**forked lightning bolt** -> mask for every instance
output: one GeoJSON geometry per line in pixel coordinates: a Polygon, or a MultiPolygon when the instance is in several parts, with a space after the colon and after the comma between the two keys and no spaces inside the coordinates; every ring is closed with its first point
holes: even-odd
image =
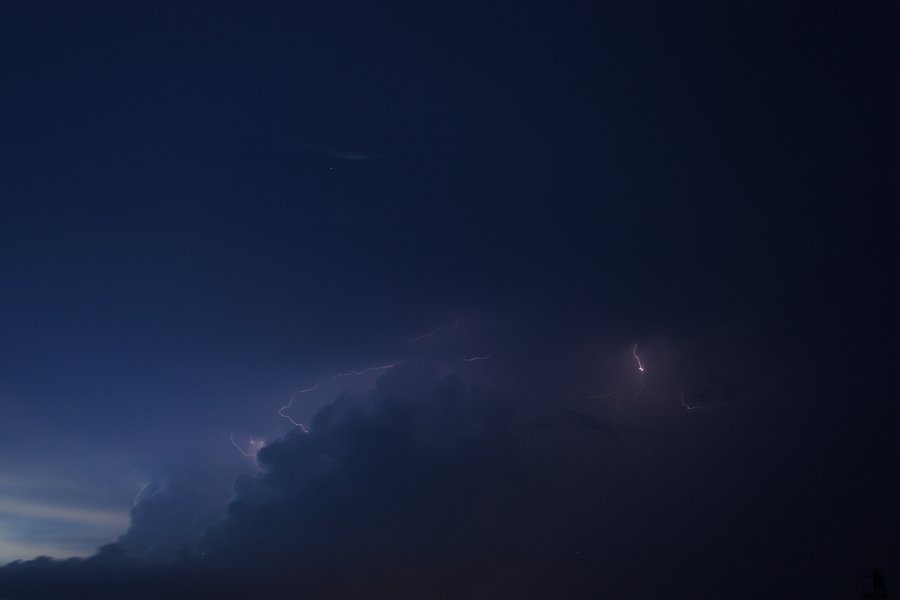
{"type": "Polygon", "coordinates": [[[244,457],[255,457],[258,452],[265,444],[264,440],[254,440],[252,436],[250,438],[250,447],[256,451],[248,452],[237,443],[234,439],[233,432],[230,436],[231,443],[244,457]]]}
{"type": "Polygon", "coordinates": [[[291,396],[288,404],[282,407],[277,411],[278,415],[286,419],[295,426],[300,428],[304,433],[308,433],[308,430],[304,424],[296,421],[289,415],[285,414],[284,411],[291,408],[295,398],[298,395],[316,390],[320,384],[317,382],[313,387],[295,391],[291,396]]]}
{"type": "MultiPolygon", "coordinates": [[[[641,394],[646,393],[655,397],[659,397],[647,390],[644,379],[645,368],[640,357],[637,352],[637,342],[632,346],[632,355],[637,364],[638,373],[640,384],[639,388],[635,391],[631,398],[632,404],[641,394]]],[[[608,393],[599,393],[586,397],[589,399],[609,398],[615,395],[617,413],[621,413],[621,399],[619,395],[620,390],[616,390],[608,393]]]]}
{"type": "Polygon", "coordinates": [[[291,396],[288,404],[278,409],[277,414],[286,419],[293,425],[300,428],[305,433],[309,433],[308,428],[302,423],[295,420],[289,415],[284,412],[291,408],[295,399],[297,396],[317,390],[321,384],[328,380],[333,380],[364,375],[373,372],[390,369],[398,366],[402,362],[394,362],[388,364],[371,367],[356,371],[341,372],[319,380],[313,386],[295,391],[291,396]]]}

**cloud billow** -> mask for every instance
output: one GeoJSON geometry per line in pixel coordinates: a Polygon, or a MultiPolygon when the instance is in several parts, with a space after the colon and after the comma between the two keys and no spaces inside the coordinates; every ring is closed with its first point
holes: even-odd
{"type": "MultiPolygon", "coordinates": [[[[301,586],[311,594],[355,595],[357,582],[366,589],[397,590],[396,585],[417,585],[419,590],[482,581],[484,565],[533,559],[541,529],[528,525],[555,509],[553,495],[545,492],[554,461],[534,461],[533,428],[521,427],[514,403],[500,394],[467,387],[454,377],[440,378],[432,365],[412,363],[382,377],[369,394],[345,394],[315,416],[308,435],[295,431],[259,451],[259,474],[239,478],[224,518],[206,528],[198,540],[188,540],[203,511],[193,505],[186,481],[171,481],[145,495],[132,511],[133,526],[122,539],[89,559],[63,561],[35,560],[0,568],[0,598],[43,598],[50,583],[90,587],[98,597],[121,597],[125,587],[132,598],[164,589],[167,595],[187,594],[186,589],[218,590],[223,595],[245,591],[279,596],[301,586]]],[[[540,435],[553,435],[553,428],[540,435]]]]}
{"type": "Polygon", "coordinates": [[[374,565],[380,563],[449,559],[471,553],[474,547],[481,553],[496,551],[503,540],[503,509],[524,493],[529,481],[516,448],[516,433],[509,409],[498,396],[466,388],[456,379],[439,380],[431,369],[415,367],[386,376],[366,398],[346,396],[317,414],[309,435],[294,433],[259,453],[260,475],[238,481],[236,494],[223,523],[210,531],[205,542],[209,554],[277,564],[309,563],[374,565]],[[272,556],[262,556],[270,548],[272,556]]]}

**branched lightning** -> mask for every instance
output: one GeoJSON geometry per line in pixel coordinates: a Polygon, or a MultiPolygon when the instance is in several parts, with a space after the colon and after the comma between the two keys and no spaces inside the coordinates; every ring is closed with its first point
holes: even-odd
{"type": "Polygon", "coordinates": [[[255,457],[258,452],[265,444],[264,440],[255,440],[251,435],[250,440],[250,447],[256,450],[252,452],[248,452],[237,443],[234,439],[233,433],[231,433],[229,438],[231,443],[243,456],[248,457],[255,457]]]}
{"type": "Polygon", "coordinates": [[[302,423],[295,420],[289,415],[284,412],[291,408],[295,399],[297,396],[317,390],[321,384],[328,380],[333,380],[364,375],[376,371],[391,369],[401,364],[401,361],[396,362],[370,367],[356,371],[340,372],[319,380],[313,385],[307,388],[295,391],[291,396],[288,404],[278,409],[277,414],[286,419],[293,425],[300,428],[305,433],[309,433],[308,428],[302,423]]]}
{"type": "MultiPolygon", "coordinates": [[[[659,397],[647,390],[644,379],[645,368],[640,357],[637,352],[637,342],[632,346],[632,355],[637,364],[639,384],[638,388],[631,397],[631,401],[633,404],[640,395],[646,393],[654,397],[659,397]]],[[[587,399],[604,399],[616,396],[616,406],[617,414],[621,414],[621,397],[619,393],[621,389],[606,393],[599,393],[588,396],[587,399]]]]}
{"type": "MultiPolygon", "coordinates": [[[[334,374],[329,379],[336,379],[348,377],[364,375],[375,371],[391,369],[402,363],[398,361],[398,362],[389,363],[384,365],[370,367],[357,371],[352,371],[334,374]]],[[[319,382],[315,385],[318,386],[319,382]]]]}
{"type": "Polygon", "coordinates": [[[321,382],[316,382],[313,386],[303,389],[295,391],[291,396],[288,404],[282,407],[277,411],[278,415],[286,419],[295,426],[300,428],[304,433],[308,433],[308,430],[304,424],[296,421],[290,416],[284,413],[284,411],[291,408],[296,396],[317,390],[321,382]]]}
{"type": "MultiPolygon", "coordinates": [[[[322,385],[329,381],[362,376],[379,371],[388,370],[400,365],[404,361],[398,361],[365,368],[360,370],[340,372],[319,379],[312,385],[306,388],[298,389],[292,393],[287,404],[278,408],[277,415],[283,418],[306,434],[310,432],[309,428],[303,423],[294,419],[288,412],[293,406],[294,402],[299,396],[319,390],[322,385]]],[[[411,342],[419,342],[435,336],[443,332],[448,332],[459,328],[463,317],[459,317],[452,324],[439,327],[415,337],[409,338],[411,342]]],[[[232,445],[245,457],[255,457],[257,452],[264,446],[264,442],[250,438],[250,448],[246,449],[235,441],[233,433],[229,438],[232,445]]],[[[465,363],[488,360],[493,356],[489,353],[482,355],[474,355],[460,358],[465,363]]]]}

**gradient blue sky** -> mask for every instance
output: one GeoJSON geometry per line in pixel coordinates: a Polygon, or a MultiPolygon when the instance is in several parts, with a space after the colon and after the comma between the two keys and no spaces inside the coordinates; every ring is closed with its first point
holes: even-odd
{"type": "MultiPolygon", "coordinates": [[[[849,5],[758,3],[366,3],[345,0],[327,3],[16,3],[0,10],[0,206],[0,563],[39,556],[85,556],[124,533],[138,516],[128,549],[169,532],[153,501],[129,515],[142,488],[159,498],[194,490],[192,509],[220,517],[240,475],[271,485],[228,440],[263,439],[298,460],[307,455],[282,437],[294,428],[275,413],[295,391],[325,380],[292,414],[306,422],[345,391],[365,398],[383,373],[331,381],[329,375],[399,361],[431,368],[520,403],[514,413],[526,429],[582,432],[518,448],[529,458],[546,443],[560,473],[589,463],[632,491],[635,504],[617,505],[619,523],[638,523],[647,498],[680,507],[721,500],[693,542],[674,525],[660,534],[678,557],[718,550],[730,532],[749,553],[778,544],[851,577],[874,560],[896,564],[897,550],[884,534],[897,524],[882,479],[897,466],[882,376],[866,370],[872,355],[889,362],[881,316],[894,312],[888,296],[890,226],[882,211],[896,92],[884,17],[849,5]],[[587,396],[616,388],[628,400],[636,392],[631,349],[637,342],[648,365],[647,394],[621,413],[587,396]],[[707,415],[684,411],[682,393],[717,406],[707,415]],[[723,492],[714,474],[725,469],[734,478],[723,492]],[[760,536],[734,524],[747,513],[760,536]],[[419,343],[411,339],[442,327],[441,333],[419,343]],[[605,441],[582,441],[591,430],[605,441]]],[[[597,523],[579,544],[607,549],[616,543],[597,523]]],[[[638,546],[622,552],[623,573],[657,550],[638,546]]],[[[345,447],[323,432],[322,447],[345,447]]]]}

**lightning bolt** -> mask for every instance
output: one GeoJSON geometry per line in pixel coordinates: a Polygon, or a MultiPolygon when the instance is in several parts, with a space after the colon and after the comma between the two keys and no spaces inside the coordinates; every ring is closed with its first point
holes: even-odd
{"type": "MultiPolygon", "coordinates": [[[[640,387],[635,391],[631,398],[633,404],[641,394],[646,393],[657,398],[659,397],[647,390],[644,379],[645,368],[637,351],[637,342],[632,347],[632,354],[637,364],[638,374],[640,383],[640,387]]],[[[617,414],[621,414],[621,399],[619,395],[619,389],[608,393],[599,393],[586,397],[589,399],[605,399],[616,395],[616,404],[617,414]]]]}
{"type": "MultiPolygon", "coordinates": [[[[336,374],[331,376],[330,379],[336,379],[364,375],[375,371],[391,369],[401,364],[402,360],[397,362],[390,363],[383,365],[370,367],[357,371],[352,371],[336,374]]],[[[318,382],[315,386],[319,386],[318,382]]]]}
{"type": "Polygon", "coordinates": [[[286,419],[293,425],[300,428],[305,433],[309,433],[308,428],[302,423],[295,420],[284,412],[291,408],[297,396],[317,390],[321,384],[327,381],[359,376],[378,371],[391,369],[403,363],[401,361],[366,368],[361,370],[344,372],[337,373],[319,380],[313,385],[307,388],[295,391],[291,396],[288,404],[278,409],[277,414],[286,419]]]}
{"type": "Polygon", "coordinates": [[[278,415],[286,419],[295,426],[300,428],[305,433],[310,433],[304,424],[296,421],[290,416],[284,413],[284,411],[291,408],[296,397],[297,396],[306,393],[314,391],[318,388],[321,382],[316,382],[314,385],[308,388],[295,391],[291,396],[287,405],[281,407],[277,412],[278,415]]]}
{"type": "Polygon", "coordinates": [[[660,398],[659,396],[647,390],[644,379],[645,369],[641,360],[637,352],[637,343],[634,343],[632,351],[632,355],[636,361],[639,374],[640,386],[637,391],[633,394],[631,401],[634,402],[640,395],[645,393],[651,396],[651,397],[660,398]]]}
{"type": "MultiPolygon", "coordinates": [[[[303,423],[294,419],[288,412],[292,408],[295,401],[299,396],[316,391],[326,382],[346,378],[356,377],[379,371],[391,369],[402,364],[403,360],[390,363],[369,367],[359,370],[335,373],[329,376],[321,378],[309,387],[297,390],[292,393],[287,404],[278,408],[277,415],[285,419],[306,434],[310,432],[308,427],[303,423]]],[[[450,325],[436,328],[421,335],[411,338],[410,341],[417,342],[433,337],[441,332],[459,329],[463,317],[459,317],[450,325]]],[[[235,441],[232,433],[229,439],[234,447],[245,457],[254,457],[263,446],[265,442],[254,440],[251,436],[250,441],[251,451],[255,448],[256,452],[249,452],[235,441]]],[[[491,353],[483,355],[476,355],[460,359],[468,363],[477,361],[490,360],[491,353]]]]}
{"type": "Polygon", "coordinates": [[[235,441],[233,433],[231,433],[229,438],[231,443],[240,453],[242,455],[246,457],[255,457],[258,452],[266,443],[262,440],[254,440],[252,436],[250,438],[250,444],[251,448],[255,448],[256,452],[247,452],[235,441]]]}
{"type": "Polygon", "coordinates": [[[139,484],[140,488],[135,497],[133,501],[133,507],[137,505],[143,496],[148,487],[149,487],[150,483],[143,483],[139,484]]]}
{"type": "Polygon", "coordinates": [[[633,347],[632,353],[637,363],[639,373],[644,373],[645,370],[642,363],[640,358],[637,353],[637,343],[635,343],[633,347]]]}
{"type": "Polygon", "coordinates": [[[479,356],[480,355],[476,355],[471,357],[461,359],[465,362],[473,362],[478,361],[487,360],[491,359],[491,355],[489,352],[488,354],[479,356]]]}

